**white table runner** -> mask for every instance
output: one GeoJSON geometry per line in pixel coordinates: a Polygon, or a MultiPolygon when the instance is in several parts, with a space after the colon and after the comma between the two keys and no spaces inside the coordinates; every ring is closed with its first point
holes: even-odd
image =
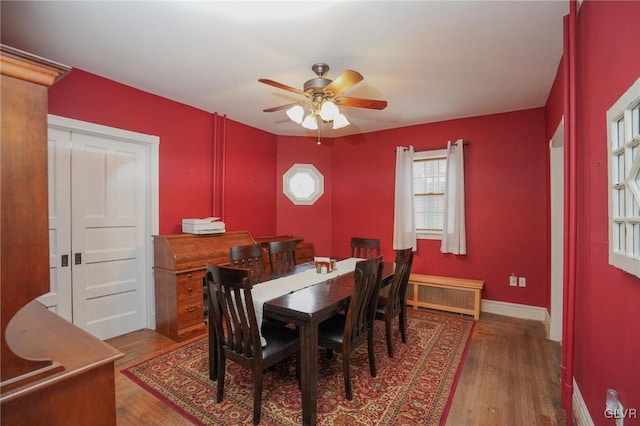
{"type": "MultiPolygon", "coordinates": [[[[252,290],[252,295],[257,324],[260,329],[263,317],[263,306],[265,302],[284,295],[319,283],[338,276],[353,272],[358,261],[365,260],[360,258],[348,258],[337,262],[337,269],[329,273],[317,273],[315,267],[300,273],[283,277],[268,281],[255,285],[252,290]]],[[[260,335],[262,346],[266,346],[267,341],[260,335]]]]}

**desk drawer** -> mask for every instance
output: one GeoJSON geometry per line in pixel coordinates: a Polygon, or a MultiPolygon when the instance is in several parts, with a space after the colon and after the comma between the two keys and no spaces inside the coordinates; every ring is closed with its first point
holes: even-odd
{"type": "Polygon", "coordinates": [[[203,271],[194,271],[192,272],[176,274],[177,283],[176,284],[176,295],[178,303],[185,299],[193,297],[202,297],[203,278],[206,273],[203,271]]]}
{"type": "Polygon", "coordinates": [[[177,311],[177,328],[178,330],[195,325],[204,321],[203,306],[203,301],[201,295],[195,297],[187,298],[178,302],[177,311]]]}

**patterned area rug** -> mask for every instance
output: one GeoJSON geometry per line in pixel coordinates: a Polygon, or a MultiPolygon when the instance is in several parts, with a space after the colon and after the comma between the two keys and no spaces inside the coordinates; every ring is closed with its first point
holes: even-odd
{"type": "MultiPolygon", "coordinates": [[[[388,358],[384,333],[384,323],[377,320],[375,325],[376,379],[370,376],[365,344],[352,355],[352,381],[354,396],[353,401],[347,401],[344,392],[341,354],[335,354],[332,359],[327,359],[323,351],[319,356],[318,395],[318,425],[435,425],[444,423],[474,325],[474,321],[460,317],[409,309],[407,337],[407,344],[402,344],[396,322],[394,338],[394,358],[388,358]]],[[[242,424],[252,424],[253,384],[251,373],[232,362],[227,362],[224,401],[216,404],[216,383],[208,379],[208,339],[201,339],[122,371],[128,377],[166,403],[195,424],[236,426],[242,424]]],[[[302,424],[301,398],[295,375],[295,365],[293,359],[286,367],[265,373],[263,395],[261,424],[283,426],[302,424]]]]}

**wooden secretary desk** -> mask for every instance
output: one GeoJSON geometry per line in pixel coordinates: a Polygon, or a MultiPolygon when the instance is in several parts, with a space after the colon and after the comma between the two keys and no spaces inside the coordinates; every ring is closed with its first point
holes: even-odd
{"type": "Polygon", "coordinates": [[[253,244],[255,243],[248,231],[235,231],[216,234],[208,234],[204,235],[188,234],[160,235],[154,236],[154,267],[156,314],[156,331],[176,341],[180,341],[206,333],[207,329],[204,319],[203,281],[207,263],[220,264],[229,263],[229,247],[253,244]]]}

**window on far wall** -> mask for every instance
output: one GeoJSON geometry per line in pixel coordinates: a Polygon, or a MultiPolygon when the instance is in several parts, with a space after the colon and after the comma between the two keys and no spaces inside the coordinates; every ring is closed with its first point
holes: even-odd
{"type": "Polygon", "coordinates": [[[283,176],[283,192],[295,205],[312,205],[324,194],[324,177],[312,164],[294,164],[283,176]]]}
{"type": "Polygon", "coordinates": [[[442,235],[446,170],[446,150],[417,152],[414,156],[413,171],[414,205],[415,222],[417,237],[423,239],[441,239],[442,235]]]}
{"type": "Polygon", "coordinates": [[[617,101],[607,112],[608,131],[607,135],[608,146],[609,228],[609,263],[627,272],[640,277],[640,78],[617,101]]]}

